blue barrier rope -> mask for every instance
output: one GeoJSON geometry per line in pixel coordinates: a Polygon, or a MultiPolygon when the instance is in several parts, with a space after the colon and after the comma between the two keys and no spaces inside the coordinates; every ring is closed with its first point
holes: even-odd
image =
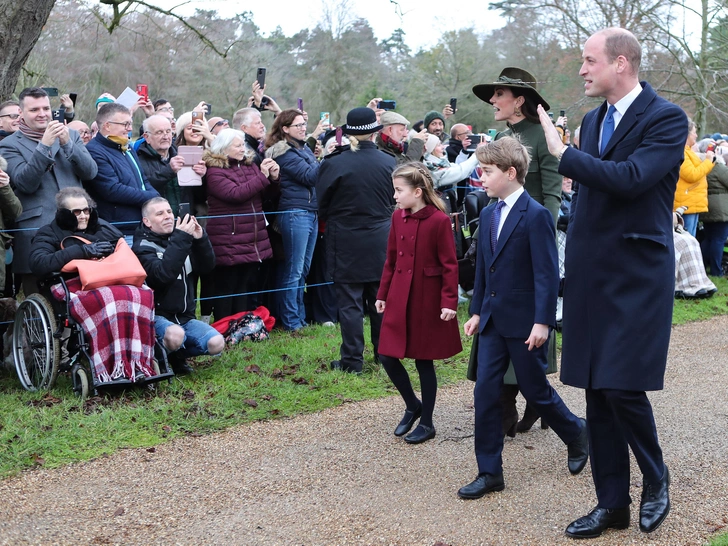
{"type": "Polygon", "coordinates": [[[196,298],[196,301],[203,301],[226,298],[236,297],[259,294],[279,292],[293,290],[305,289],[322,286],[333,285],[333,282],[324,282],[326,283],[308,284],[294,287],[273,289],[260,291],[216,296],[212,296],[203,298],[196,298]]]}
{"type": "MultiPolygon", "coordinates": [[[[231,217],[262,216],[261,215],[267,216],[270,215],[308,212],[301,209],[290,209],[292,210],[269,212],[246,213],[206,216],[196,216],[197,219],[211,219],[231,217]]],[[[0,230],[0,233],[9,233],[27,231],[36,231],[42,228],[34,227],[29,228],[20,228],[5,230],[0,230]]],[[[123,222],[111,222],[112,225],[138,225],[140,221],[125,221],[123,222]]]]}

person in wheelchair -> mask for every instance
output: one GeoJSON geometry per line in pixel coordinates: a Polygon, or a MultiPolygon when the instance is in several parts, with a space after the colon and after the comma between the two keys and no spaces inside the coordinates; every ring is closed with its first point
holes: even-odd
{"type": "MultiPolygon", "coordinates": [[[[101,287],[93,290],[83,290],[76,273],[62,273],[69,296],[68,308],[71,316],[83,329],[89,348],[94,386],[118,380],[138,381],[155,375],[154,366],[153,292],[147,288],[125,285],[101,287]]],[[[72,260],[104,258],[114,252],[118,241],[123,235],[117,228],[98,217],[94,202],[85,190],[79,187],[67,187],[58,192],[55,197],[57,209],[55,219],[49,224],[39,229],[32,241],[30,251],[30,270],[48,288],[45,295],[57,301],[66,299],[66,291],[61,283],[54,284],[58,272],[72,260]]]]}

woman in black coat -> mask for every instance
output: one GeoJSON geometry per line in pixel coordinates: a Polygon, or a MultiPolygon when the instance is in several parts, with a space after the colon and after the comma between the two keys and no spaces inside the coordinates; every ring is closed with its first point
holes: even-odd
{"type": "MultiPolygon", "coordinates": [[[[32,274],[42,278],[59,271],[71,260],[78,259],[101,258],[113,253],[119,238],[123,237],[122,233],[115,227],[107,222],[98,218],[94,202],[83,188],[77,187],[69,187],[61,190],[56,196],[57,211],[55,219],[49,224],[39,229],[32,241],[30,252],[30,267],[32,274]],[[85,243],[71,236],[79,236],[92,242],[85,243]]],[[[74,272],[71,276],[77,276],[74,272]]]]}

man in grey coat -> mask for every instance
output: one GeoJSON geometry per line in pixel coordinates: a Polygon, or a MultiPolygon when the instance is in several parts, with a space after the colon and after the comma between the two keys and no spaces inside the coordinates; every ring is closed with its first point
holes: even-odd
{"type": "Polygon", "coordinates": [[[15,233],[14,254],[14,272],[23,275],[23,290],[26,295],[37,291],[36,278],[30,275],[29,254],[30,244],[37,229],[51,222],[55,217],[56,210],[55,197],[59,190],[71,186],[81,186],[82,181],[93,179],[97,173],[97,167],[76,131],[68,129],[64,123],[52,119],[50,101],[46,92],[40,88],[25,88],[19,95],[21,114],[19,129],[0,143],[0,153],[8,162],[8,173],[14,190],[23,207],[23,212],[16,220],[19,231],[15,233]]]}

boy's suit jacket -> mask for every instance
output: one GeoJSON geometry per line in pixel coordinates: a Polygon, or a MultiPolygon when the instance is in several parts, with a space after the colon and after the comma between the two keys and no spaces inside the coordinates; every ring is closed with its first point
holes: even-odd
{"type": "Polygon", "coordinates": [[[476,276],[470,310],[471,314],[480,314],[480,329],[481,333],[490,318],[501,337],[527,339],[535,323],[555,326],[555,314],[559,282],[558,259],[553,218],[549,211],[535,201],[524,191],[510,211],[502,228],[494,253],[490,249],[490,225],[495,203],[487,207],[480,213],[476,276]]]}

